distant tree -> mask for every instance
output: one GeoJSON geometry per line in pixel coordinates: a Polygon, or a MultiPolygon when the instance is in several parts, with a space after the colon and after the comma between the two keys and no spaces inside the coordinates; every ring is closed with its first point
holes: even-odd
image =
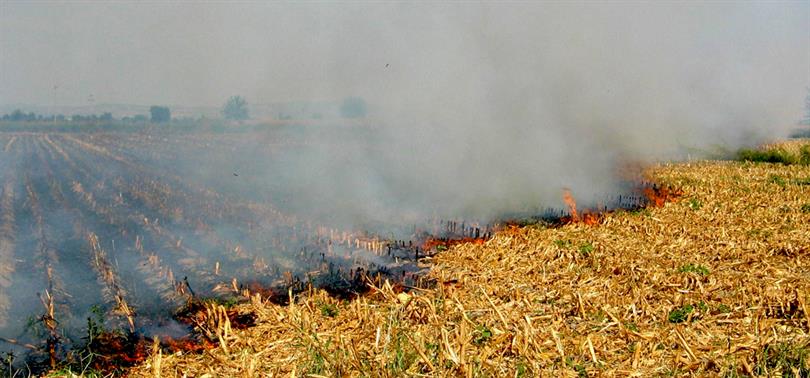
{"type": "Polygon", "coordinates": [[[151,106],[150,109],[151,118],[151,122],[156,123],[163,123],[171,121],[171,116],[170,109],[165,106],[151,106]]]}
{"type": "Polygon", "coordinates": [[[367,111],[367,107],[366,103],[364,99],[359,97],[349,97],[344,99],[341,105],[340,110],[341,116],[345,118],[361,118],[366,116],[367,111]]]}
{"type": "Polygon", "coordinates": [[[222,112],[225,119],[239,121],[248,119],[248,115],[247,102],[243,97],[239,96],[231,96],[226,102],[223,107],[222,112]]]}
{"type": "Polygon", "coordinates": [[[101,115],[99,118],[101,121],[110,122],[108,121],[113,121],[113,117],[111,113],[107,112],[102,114],[101,115]]]}
{"type": "Polygon", "coordinates": [[[26,117],[25,113],[20,110],[21,109],[15,109],[10,115],[9,119],[12,121],[23,121],[26,117]]]}
{"type": "Polygon", "coordinates": [[[145,115],[141,114],[139,114],[132,117],[132,121],[138,123],[143,123],[148,121],[148,119],[145,115]]]}

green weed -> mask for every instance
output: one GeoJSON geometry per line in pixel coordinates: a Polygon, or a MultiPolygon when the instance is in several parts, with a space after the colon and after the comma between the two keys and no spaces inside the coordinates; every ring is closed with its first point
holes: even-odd
{"type": "Polygon", "coordinates": [[[783,177],[776,175],[770,175],[768,178],[768,183],[774,184],[778,185],[782,187],[785,187],[787,183],[783,177]]]}
{"type": "Polygon", "coordinates": [[[594,246],[589,242],[587,242],[579,246],[579,252],[585,256],[586,257],[590,255],[594,250],[594,246]]]}
{"type": "Polygon", "coordinates": [[[684,306],[674,309],[669,313],[668,318],[669,323],[681,323],[687,320],[689,315],[694,311],[694,306],[690,305],[684,305],[684,306]]]}
{"type": "Polygon", "coordinates": [[[515,377],[518,378],[522,378],[527,376],[528,372],[528,368],[525,361],[521,359],[517,361],[516,366],[516,372],[515,377]]]}
{"type": "Polygon", "coordinates": [[[473,333],[473,343],[480,346],[484,344],[490,340],[492,336],[492,332],[487,326],[483,325],[478,325],[473,333]]]}
{"type": "Polygon", "coordinates": [[[783,377],[805,377],[810,376],[810,368],[808,368],[808,349],[804,346],[797,346],[785,343],[774,345],[767,345],[756,354],[756,364],[753,369],[756,375],[771,375],[778,372],[783,377]]]}
{"type": "Polygon", "coordinates": [[[572,242],[568,240],[558,239],[554,241],[554,243],[557,247],[565,249],[569,248],[572,246],[572,242]]]}
{"type": "Polygon", "coordinates": [[[800,162],[800,159],[796,156],[783,149],[777,148],[766,150],[744,149],[738,151],[737,156],[738,160],[753,162],[773,163],[790,164],[796,164],[800,162]]]}
{"type": "Polygon", "coordinates": [[[566,357],[565,364],[577,372],[577,377],[580,378],[587,378],[588,376],[587,372],[583,364],[582,364],[570,357],[566,357]]]}
{"type": "Polygon", "coordinates": [[[333,317],[337,316],[339,311],[336,305],[335,304],[325,303],[321,303],[319,307],[322,315],[328,317],[333,317]]]}
{"type": "Polygon", "coordinates": [[[704,276],[708,275],[710,272],[708,268],[702,265],[697,265],[689,263],[691,264],[684,265],[678,268],[678,272],[683,273],[695,273],[699,275],[704,276]]]}
{"type": "Polygon", "coordinates": [[[387,364],[387,368],[391,371],[392,376],[401,376],[416,360],[417,356],[416,352],[407,350],[403,348],[405,336],[401,333],[398,333],[396,338],[394,338],[394,359],[387,364]]]}

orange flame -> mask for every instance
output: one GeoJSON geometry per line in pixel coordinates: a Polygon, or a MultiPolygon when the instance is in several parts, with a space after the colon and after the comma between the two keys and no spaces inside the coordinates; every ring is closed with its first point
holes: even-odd
{"type": "Polygon", "coordinates": [[[576,203],[571,193],[570,189],[564,188],[563,198],[564,202],[568,205],[570,210],[571,216],[573,222],[578,222],[579,218],[577,210],[576,203]]]}
{"type": "Polygon", "coordinates": [[[584,212],[583,214],[582,221],[584,224],[591,225],[595,225],[599,223],[602,217],[600,214],[591,212],[584,212]]]}
{"type": "Polygon", "coordinates": [[[648,187],[643,189],[643,193],[647,198],[650,203],[653,207],[661,207],[667,202],[673,201],[682,195],[683,191],[679,189],[674,189],[667,187],[648,187]]]}

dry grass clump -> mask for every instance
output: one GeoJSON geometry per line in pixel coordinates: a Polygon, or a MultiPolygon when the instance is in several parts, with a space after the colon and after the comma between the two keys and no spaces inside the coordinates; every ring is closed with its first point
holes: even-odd
{"type": "Polygon", "coordinates": [[[256,297],[241,309],[258,314],[258,324],[253,328],[220,333],[224,345],[201,354],[175,355],[156,354],[131,372],[133,376],[226,376],[241,377],[274,376],[510,376],[654,376],[658,375],[735,376],[806,376],[810,373],[808,328],[810,324],[810,210],[810,185],[801,184],[810,176],[810,166],[726,162],[661,165],[648,171],[651,179],[683,188],[683,200],[657,208],[609,214],[599,226],[572,224],[557,228],[530,227],[505,229],[484,245],[460,244],[435,257],[431,274],[440,284],[434,289],[399,293],[390,286],[377,287],[371,295],[348,302],[338,301],[317,290],[298,297],[287,307],[269,304],[256,297]]]}

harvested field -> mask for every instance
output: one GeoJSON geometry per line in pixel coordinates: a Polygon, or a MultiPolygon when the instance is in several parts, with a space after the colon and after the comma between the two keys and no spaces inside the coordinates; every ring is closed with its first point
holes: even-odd
{"type": "MultiPolygon", "coordinates": [[[[250,166],[241,171],[245,179],[232,172],[234,161],[267,160],[279,166],[297,157],[298,139],[271,134],[229,135],[158,133],[120,133],[116,134],[6,132],[0,133],[0,234],[0,352],[10,355],[3,368],[11,373],[30,370],[37,372],[68,364],[81,364],[87,356],[135,347],[156,336],[167,347],[177,346],[175,338],[188,336],[194,322],[177,323],[177,312],[204,299],[238,303],[255,290],[284,303],[288,288],[296,293],[311,285],[352,297],[365,289],[364,280],[390,278],[407,285],[420,285],[419,245],[347,227],[335,221],[292,211],[289,207],[290,187],[266,186],[251,181],[250,166]],[[253,151],[244,151],[246,138],[269,137],[253,151]],[[124,335],[110,340],[119,346],[96,345],[100,334],[124,335]],[[76,353],[93,345],[94,350],[77,358],[76,353]],[[202,166],[208,175],[187,171],[202,166]]],[[[402,223],[402,229],[417,233],[415,225],[402,223]]],[[[474,229],[469,225],[457,232],[470,234],[474,229]]],[[[138,362],[131,355],[124,362],[138,362]]],[[[115,363],[103,368],[118,369],[115,363]]]]}
{"type": "Polygon", "coordinates": [[[810,268],[810,166],[762,163],[704,161],[654,166],[647,173],[650,180],[683,189],[680,200],[633,212],[618,211],[608,214],[595,226],[575,222],[558,227],[530,226],[505,229],[484,243],[457,244],[433,258],[429,277],[440,283],[432,288],[403,292],[401,286],[384,284],[375,287],[371,294],[349,301],[338,300],[317,289],[295,296],[288,307],[272,304],[258,297],[229,311],[257,314],[256,326],[240,330],[227,327],[226,321],[207,325],[217,333],[220,345],[201,354],[163,354],[158,348],[145,362],[131,371],[132,376],[511,376],[804,376],[808,375],[810,268]]]}
{"type": "MultiPolygon", "coordinates": [[[[102,373],[122,373],[124,368],[142,361],[155,338],[166,352],[198,350],[203,346],[225,345],[225,335],[207,329],[210,319],[228,320],[235,330],[254,323],[253,316],[219,309],[212,305],[246,302],[259,293],[263,301],[282,304],[312,288],[324,290],[336,298],[353,299],[388,281],[401,289],[414,290],[432,286],[435,278],[425,276],[432,256],[456,244],[482,244],[506,224],[464,218],[431,205],[431,214],[395,199],[369,206],[367,196],[355,190],[369,177],[384,177],[389,188],[409,188],[410,181],[378,166],[356,150],[374,153],[382,148],[375,130],[361,127],[326,131],[290,128],[224,133],[166,130],[120,132],[1,132],[0,207],[0,352],[10,356],[0,371],[37,373],[57,369],[91,368],[102,373]],[[375,173],[352,175],[357,166],[375,173]],[[329,151],[329,159],[312,159],[324,150],[329,151]],[[340,180],[344,191],[329,191],[340,180]]],[[[670,189],[628,178],[606,195],[599,208],[637,208],[650,200],[663,200],[670,189]]],[[[556,219],[558,224],[579,220],[596,224],[600,218],[587,203],[580,204],[579,213],[527,200],[524,223],[556,219]]]]}

